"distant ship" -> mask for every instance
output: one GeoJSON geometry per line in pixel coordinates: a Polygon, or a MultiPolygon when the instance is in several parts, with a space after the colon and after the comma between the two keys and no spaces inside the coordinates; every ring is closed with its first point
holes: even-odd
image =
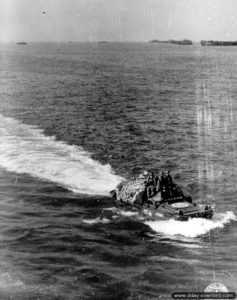
{"type": "Polygon", "coordinates": [[[219,41],[207,40],[203,40],[200,42],[202,46],[237,46],[237,41],[219,41]]]}
{"type": "Polygon", "coordinates": [[[150,41],[150,43],[165,43],[165,41],[155,40],[157,39],[150,41]]]}
{"type": "Polygon", "coordinates": [[[18,42],[15,44],[20,45],[28,45],[28,43],[23,41],[24,42],[18,42]]]}
{"type": "Polygon", "coordinates": [[[187,39],[181,40],[174,40],[170,39],[170,40],[163,41],[155,40],[149,41],[152,43],[168,43],[180,45],[193,45],[193,42],[192,41],[187,39]]]}

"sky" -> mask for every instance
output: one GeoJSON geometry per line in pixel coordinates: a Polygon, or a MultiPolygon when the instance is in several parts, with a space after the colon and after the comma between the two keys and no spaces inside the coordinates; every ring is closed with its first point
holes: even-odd
{"type": "Polygon", "coordinates": [[[148,41],[154,39],[164,40],[171,39],[190,39],[196,41],[211,39],[214,40],[237,40],[237,0],[0,0],[0,42],[17,41],[53,41],[57,42],[66,41],[148,41]]]}

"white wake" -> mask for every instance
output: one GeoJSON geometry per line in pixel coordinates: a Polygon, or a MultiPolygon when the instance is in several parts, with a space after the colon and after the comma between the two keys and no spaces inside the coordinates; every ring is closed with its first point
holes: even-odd
{"type": "Polygon", "coordinates": [[[168,220],[151,221],[147,221],[144,223],[151,227],[154,231],[168,235],[181,235],[187,237],[195,237],[203,235],[212,230],[216,228],[222,228],[228,223],[232,220],[236,220],[236,217],[234,213],[230,211],[225,212],[227,213],[220,213],[214,214],[213,219],[209,220],[201,218],[195,218],[191,219],[186,222],[177,221],[172,219],[168,220]]]}
{"type": "Polygon", "coordinates": [[[92,159],[89,153],[83,150],[81,147],[68,145],[64,142],[57,141],[54,137],[44,135],[43,131],[35,126],[26,125],[12,118],[7,118],[0,115],[0,166],[16,173],[26,173],[36,177],[51,181],[78,193],[96,195],[108,195],[109,191],[113,189],[123,179],[114,174],[110,165],[104,165],[92,159]]]}

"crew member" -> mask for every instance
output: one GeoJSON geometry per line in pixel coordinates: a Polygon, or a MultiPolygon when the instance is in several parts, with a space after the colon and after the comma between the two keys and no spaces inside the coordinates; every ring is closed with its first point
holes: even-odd
{"type": "Polygon", "coordinates": [[[170,172],[169,169],[166,173],[165,180],[165,186],[167,193],[171,198],[173,194],[173,192],[172,194],[173,182],[171,174],[170,176],[170,172]]]}
{"type": "Polygon", "coordinates": [[[146,185],[147,195],[148,198],[152,197],[155,193],[155,179],[154,172],[151,172],[149,175],[148,181],[146,185]]]}
{"type": "Polygon", "coordinates": [[[173,184],[173,180],[171,174],[170,176],[170,171],[168,170],[166,174],[166,180],[167,184],[169,187],[170,188],[171,188],[173,184]]]}
{"type": "Polygon", "coordinates": [[[162,171],[160,177],[159,191],[161,191],[161,196],[162,198],[166,197],[166,190],[167,192],[166,183],[165,173],[162,171]]]}
{"type": "Polygon", "coordinates": [[[160,185],[160,178],[158,174],[156,177],[155,175],[155,185],[156,193],[160,192],[159,191],[160,185]]]}
{"type": "Polygon", "coordinates": [[[160,177],[160,188],[162,191],[163,187],[165,187],[166,183],[166,181],[165,174],[162,170],[160,177]]]}

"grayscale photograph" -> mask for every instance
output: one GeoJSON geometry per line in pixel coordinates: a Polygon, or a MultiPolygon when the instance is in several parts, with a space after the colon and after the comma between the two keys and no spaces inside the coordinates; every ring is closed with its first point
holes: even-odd
{"type": "Polygon", "coordinates": [[[0,0],[0,300],[111,300],[236,299],[237,285],[237,214],[236,210],[237,192],[237,0],[0,0]]]}

